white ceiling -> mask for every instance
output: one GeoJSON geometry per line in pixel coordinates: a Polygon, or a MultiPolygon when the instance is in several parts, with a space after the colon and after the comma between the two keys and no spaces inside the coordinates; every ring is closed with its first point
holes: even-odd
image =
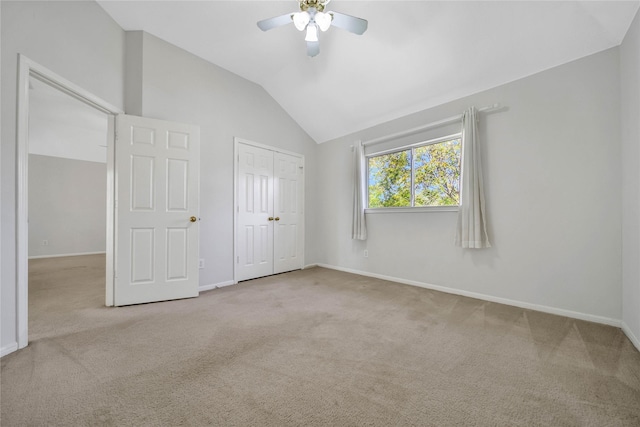
{"type": "Polygon", "coordinates": [[[639,6],[639,1],[362,1],[333,0],[328,9],[367,19],[370,26],[364,35],[357,36],[337,28],[331,28],[320,36],[320,54],[313,58],[307,57],[304,36],[291,25],[263,32],[255,25],[258,20],[297,11],[297,1],[97,1],[126,30],[143,30],[264,87],[271,95],[315,141],[321,143],[399,117],[511,81],[620,44],[639,6]]]}

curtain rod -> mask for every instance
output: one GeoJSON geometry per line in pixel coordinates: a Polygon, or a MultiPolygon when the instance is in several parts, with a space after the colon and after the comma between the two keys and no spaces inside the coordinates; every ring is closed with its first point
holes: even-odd
{"type": "MultiPolygon", "coordinates": [[[[438,121],[423,125],[407,130],[388,135],[363,142],[362,146],[369,146],[388,141],[394,139],[411,135],[423,131],[457,121],[462,119],[463,114],[458,114],[458,115],[449,117],[438,121]]],[[[494,104],[478,108],[478,112],[484,112],[494,110],[501,108],[501,104],[496,103],[494,104]]]]}

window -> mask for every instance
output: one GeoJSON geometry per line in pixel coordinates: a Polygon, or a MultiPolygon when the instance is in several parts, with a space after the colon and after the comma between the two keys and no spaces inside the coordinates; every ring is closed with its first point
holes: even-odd
{"type": "Polygon", "coordinates": [[[368,170],[368,208],[420,207],[443,206],[459,206],[460,180],[461,134],[451,136],[421,143],[395,150],[367,156],[368,170]]]}

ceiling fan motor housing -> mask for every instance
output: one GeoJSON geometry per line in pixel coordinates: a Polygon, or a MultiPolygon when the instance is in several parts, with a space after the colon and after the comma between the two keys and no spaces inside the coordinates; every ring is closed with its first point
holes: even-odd
{"type": "Polygon", "coordinates": [[[328,2],[329,1],[317,0],[301,0],[300,3],[300,10],[302,11],[306,11],[311,8],[315,8],[318,12],[323,12],[325,7],[328,2]]]}

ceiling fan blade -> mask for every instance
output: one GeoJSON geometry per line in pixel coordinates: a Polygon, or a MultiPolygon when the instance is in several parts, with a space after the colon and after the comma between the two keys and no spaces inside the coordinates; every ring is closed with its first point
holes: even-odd
{"type": "Polygon", "coordinates": [[[331,25],[348,31],[358,35],[361,35],[367,30],[368,24],[367,20],[336,12],[330,11],[332,12],[327,12],[333,17],[331,25]]]}
{"type": "Polygon", "coordinates": [[[307,52],[308,56],[313,57],[319,54],[320,51],[319,42],[315,41],[316,42],[311,42],[307,41],[307,52]]]}
{"type": "Polygon", "coordinates": [[[287,14],[262,20],[257,23],[258,27],[263,31],[267,31],[274,28],[288,24],[292,22],[292,13],[287,14]]]}

